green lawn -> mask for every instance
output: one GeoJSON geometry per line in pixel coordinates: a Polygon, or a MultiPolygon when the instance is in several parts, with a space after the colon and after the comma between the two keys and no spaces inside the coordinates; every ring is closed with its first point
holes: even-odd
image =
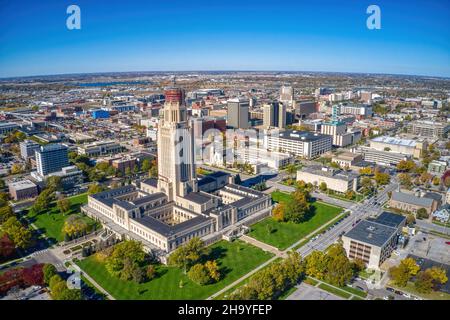
{"type": "Polygon", "coordinates": [[[341,289],[358,296],[362,298],[366,298],[367,296],[367,292],[360,290],[359,289],[347,286],[343,287],[341,289]]]}
{"type": "MultiPolygon", "coordinates": [[[[311,204],[315,214],[307,221],[302,223],[284,222],[278,222],[269,217],[251,226],[251,230],[249,236],[276,247],[283,251],[294,243],[337,216],[342,210],[341,208],[333,206],[320,202],[314,202],[311,204]]],[[[276,202],[286,200],[291,196],[285,193],[275,191],[272,195],[273,200],[276,202]]]]}
{"type": "Polygon", "coordinates": [[[93,227],[97,224],[93,220],[86,216],[80,214],[80,205],[87,203],[87,193],[68,198],[70,202],[71,206],[70,211],[64,215],[60,213],[56,205],[56,202],[52,203],[49,211],[42,213],[36,215],[29,212],[27,213],[26,218],[31,222],[44,233],[45,233],[50,240],[54,242],[59,242],[64,240],[64,235],[62,231],[63,226],[65,221],[69,216],[73,215],[77,215],[81,217],[88,225],[93,227]]]}
{"type": "Polygon", "coordinates": [[[303,282],[313,286],[316,286],[318,282],[318,281],[312,278],[308,277],[303,281],[303,282]]]}
{"type": "Polygon", "coordinates": [[[324,283],[323,283],[318,286],[318,287],[337,296],[347,299],[351,296],[351,294],[328,285],[324,283]]]}
{"type": "Polygon", "coordinates": [[[236,280],[272,257],[272,254],[238,240],[231,242],[221,241],[209,247],[211,250],[211,257],[217,260],[220,267],[220,271],[223,277],[219,282],[213,284],[202,286],[196,284],[189,280],[187,276],[180,269],[175,267],[159,266],[157,271],[160,275],[156,278],[146,283],[138,284],[131,281],[123,281],[112,276],[107,272],[103,263],[98,261],[94,255],[76,263],[115,298],[125,300],[129,299],[138,300],[145,299],[149,300],[156,299],[166,300],[179,299],[183,300],[188,299],[205,299],[214,293],[236,280]],[[184,284],[182,288],[178,287],[181,279],[184,284]]]}

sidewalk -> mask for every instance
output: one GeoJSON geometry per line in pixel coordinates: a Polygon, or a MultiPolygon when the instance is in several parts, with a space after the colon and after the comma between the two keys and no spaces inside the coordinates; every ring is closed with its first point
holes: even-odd
{"type": "Polygon", "coordinates": [[[78,271],[84,277],[101,292],[106,295],[106,297],[110,300],[116,300],[111,294],[102,287],[92,278],[77,265],[75,264],[71,261],[69,261],[70,266],[74,269],[78,271]]]}

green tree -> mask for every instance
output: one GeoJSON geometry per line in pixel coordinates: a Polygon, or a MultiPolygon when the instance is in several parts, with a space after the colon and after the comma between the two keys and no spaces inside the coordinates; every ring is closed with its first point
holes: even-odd
{"type": "Polygon", "coordinates": [[[286,167],[286,171],[291,177],[295,178],[295,173],[296,175],[297,170],[296,166],[294,164],[290,164],[286,167]]]}
{"type": "Polygon", "coordinates": [[[327,184],[325,182],[321,182],[319,186],[320,191],[324,192],[327,191],[327,184]]]}
{"type": "Polygon", "coordinates": [[[70,209],[70,201],[66,198],[61,196],[57,202],[57,206],[59,210],[62,214],[66,214],[70,209]]]}
{"type": "Polygon", "coordinates": [[[427,210],[425,208],[421,208],[417,210],[416,215],[417,219],[427,219],[429,216],[427,210]]]}
{"type": "Polygon", "coordinates": [[[125,241],[116,245],[113,250],[110,256],[106,258],[105,262],[105,266],[108,272],[112,275],[122,279],[128,280],[130,275],[135,268],[139,267],[144,261],[146,256],[141,243],[136,241],[125,241]],[[124,270],[125,266],[127,268],[124,270]]]}
{"type": "Polygon", "coordinates": [[[295,223],[299,223],[304,221],[309,218],[310,209],[309,198],[309,193],[306,191],[296,190],[292,195],[291,199],[286,202],[285,212],[284,216],[286,221],[290,221],[295,223]]]}
{"type": "Polygon", "coordinates": [[[54,194],[52,190],[50,189],[44,189],[39,195],[36,199],[32,208],[36,213],[40,213],[41,212],[46,211],[50,208],[50,204],[54,199],[54,194]]]}
{"type": "Polygon", "coordinates": [[[199,261],[205,251],[204,245],[203,241],[199,238],[195,237],[185,244],[177,248],[169,257],[168,261],[169,265],[173,265],[183,268],[185,274],[188,268],[199,261]]]}
{"type": "Polygon", "coordinates": [[[48,285],[50,284],[50,279],[55,275],[57,275],[57,271],[56,267],[52,264],[45,264],[43,267],[42,271],[43,271],[44,282],[48,285]]]}
{"type": "Polygon", "coordinates": [[[397,165],[397,170],[403,172],[409,172],[415,169],[416,166],[413,160],[401,160],[397,165]]]}
{"type": "Polygon", "coordinates": [[[16,247],[24,249],[28,247],[31,243],[32,234],[30,230],[26,228],[18,221],[16,217],[11,217],[3,223],[2,228],[3,230],[14,243],[16,247]]]}
{"type": "Polygon", "coordinates": [[[200,285],[204,285],[209,283],[211,281],[211,277],[209,272],[205,265],[201,264],[195,264],[195,265],[191,267],[187,274],[189,278],[190,279],[194,282],[200,285]]]}
{"type": "Polygon", "coordinates": [[[141,169],[142,171],[147,172],[149,171],[151,167],[151,163],[150,163],[149,159],[144,159],[142,162],[141,169]]]}
{"type": "Polygon", "coordinates": [[[61,177],[57,176],[51,176],[47,178],[46,183],[46,189],[51,191],[50,192],[60,191],[63,190],[62,181],[61,177]]]}
{"type": "Polygon", "coordinates": [[[326,271],[324,279],[328,282],[336,286],[343,286],[350,281],[353,275],[353,265],[349,260],[346,255],[345,250],[340,244],[332,244],[328,249],[326,253],[326,271]]]}
{"type": "Polygon", "coordinates": [[[218,265],[216,261],[214,260],[210,260],[206,262],[204,266],[208,271],[210,277],[212,281],[219,281],[220,277],[220,274],[218,265]]]}
{"type": "Polygon", "coordinates": [[[12,206],[6,205],[2,207],[0,207],[0,225],[2,224],[9,219],[9,218],[14,217],[14,213],[11,207],[12,206]]]}
{"type": "Polygon", "coordinates": [[[63,228],[62,229],[63,233],[71,237],[84,234],[88,231],[88,225],[83,219],[83,218],[76,215],[70,215],[64,222],[63,228]]]}
{"type": "Polygon", "coordinates": [[[91,195],[104,191],[105,189],[102,185],[95,183],[94,184],[90,184],[88,188],[88,194],[91,195]]]}

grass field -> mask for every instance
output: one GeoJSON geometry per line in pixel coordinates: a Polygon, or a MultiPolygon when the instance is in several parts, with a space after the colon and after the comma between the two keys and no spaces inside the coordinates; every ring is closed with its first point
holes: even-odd
{"type": "MultiPolygon", "coordinates": [[[[278,222],[269,217],[251,226],[251,230],[249,236],[266,243],[274,246],[282,250],[286,249],[300,239],[312,232],[337,216],[343,209],[333,206],[331,206],[321,202],[313,202],[311,205],[314,211],[314,215],[307,221],[302,223],[284,222],[278,222]]],[[[276,202],[288,200],[290,195],[282,192],[272,192],[272,199],[276,202]]]]}
{"type": "Polygon", "coordinates": [[[131,299],[139,300],[144,299],[150,300],[155,299],[167,300],[170,299],[205,299],[214,293],[236,280],[272,257],[272,254],[238,240],[231,242],[221,241],[209,247],[211,251],[211,258],[216,259],[219,265],[222,278],[219,282],[203,286],[198,285],[192,282],[179,268],[163,266],[158,267],[158,277],[146,283],[138,284],[131,281],[123,281],[112,276],[107,272],[103,263],[98,261],[94,255],[77,263],[80,267],[115,298],[124,300],[131,299]],[[180,280],[183,282],[183,286],[179,288],[180,280]]]}
{"type": "Polygon", "coordinates": [[[73,197],[67,198],[70,202],[71,206],[70,211],[64,215],[60,213],[56,205],[56,202],[52,203],[49,211],[35,215],[29,212],[26,217],[31,222],[44,233],[46,234],[50,241],[55,242],[59,242],[64,240],[64,235],[62,231],[63,226],[65,221],[69,216],[73,215],[77,215],[81,217],[88,225],[93,227],[96,223],[88,217],[80,214],[80,205],[87,203],[87,193],[79,195],[73,197]]]}
{"type": "Polygon", "coordinates": [[[351,296],[351,294],[338,289],[328,285],[324,283],[323,283],[318,286],[318,287],[337,296],[347,299],[351,296]]]}

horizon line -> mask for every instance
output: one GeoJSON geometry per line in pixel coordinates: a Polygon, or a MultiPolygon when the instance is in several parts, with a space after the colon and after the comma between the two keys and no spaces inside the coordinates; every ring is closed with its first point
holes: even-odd
{"type": "Polygon", "coordinates": [[[391,73],[369,72],[341,71],[326,71],[296,70],[268,70],[256,69],[252,70],[238,69],[218,69],[202,70],[146,70],[114,71],[92,72],[61,73],[14,76],[0,77],[0,80],[16,79],[33,78],[37,78],[57,76],[87,75],[115,74],[136,73],[179,73],[200,72],[204,73],[213,72],[237,72],[278,73],[282,72],[289,73],[313,73],[336,74],[374,75],[418,77],[429,78],[437,78],[446,80],[450,80],[450,76],[442,76],[422,74],[413,74],[391,73]]]}

